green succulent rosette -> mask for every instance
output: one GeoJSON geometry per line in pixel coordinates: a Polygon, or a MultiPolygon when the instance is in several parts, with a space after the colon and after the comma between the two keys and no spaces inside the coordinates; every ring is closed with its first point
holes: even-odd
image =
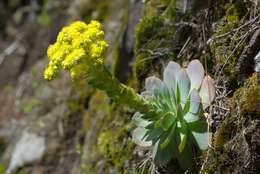
{"type": "Polygon", "coordinates": [[[145,91],[141,94],[148,102],[156,112],[150,113],[141,113],[137,112],[133,117],[133,122],[137,127],[133,132],[133,141],[137,144],[143,147],[152,147],[152,156],[155,162],[160,164],[164,164],[170,161],[173,157],[177,158],[182,168],[189,169],[194,160],[194,146],[201,150],[207,149],[208,145],[208,125],[206,120],[203,115],[204,111],[212,102],[215,96],[214,82],[209,76],[205,76],[204,68],[198,60],[194,60],[189,63],[188,68],[181,68],[180,65],[172,61],[166,67],[163,74],[163,81],[154,76],[148,77],[145,82],[145,91]]]}

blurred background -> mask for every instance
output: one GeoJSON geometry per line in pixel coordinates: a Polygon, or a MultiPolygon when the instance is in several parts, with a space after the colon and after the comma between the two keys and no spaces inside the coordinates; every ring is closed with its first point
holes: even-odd
{"type": "MultiPolygon", "coordinates": [[[[112,159],[117,161],[116,166],[103,159],[97,149],[98,137],[109,137],[99,141],[116,141],[110,145],[102,147],[101,151],[107,151],[111,145],[117,146],[118,139],[125,139],[124,145],[130,142],[129,137],[124,137],[126,130],[122,128],[114,138],[110,137],[110,132],[101,135],[101,129],[105,129],[109,126],[115,127],[114,131],[124,123],[124,119],[102,127],[102,125],[107,123],[114,119],[109,107],[110,102],[106,95],[101,92],[94,94],[94,98],[90,101],[93,90],[85,84],[72,84],[67,74],[63,72],[54,82],[47,82],[42,78],[43,70],[48,61],[46,53],[49,44],[55,42],[58,33],[62,27],[76,20],[81,20],[87,23],[92,19],[99,20],[103,25],[107,40],[111,46],[107,52],[107,66],[111,69],[113,65],[112,55],[118,54],[118,50],[122,50],[126,58],[122,65],[123,69],[117,70],[121,81],[125,81],[130,75],[130,62],[133,55],[134,33],[134,27],[139,20],[141,4],[139,1],[117,0],[110,1],[106,0],[0,0],[0,7],[0,173],[4,173],[45,174],[50,173],[61,174],[72,173],[70,174],[83,173],[103,173],[104,167],[108,173],[115,173],[123,169],[125,164],[129,166],[130,156],[122,159],[112,159]],[[98,115],[92,123],[89,117],[98,115]],[[87,111],[89,102],[94,103],[92,107],[87,111]],[[123,48],[118,47],[123,42],[123,48]],[[101,108],[100,112],[97,107],[101,108]],[[88,139],[86,144],[85,139],[88,139]]],[[[118,147],[117,151],[112,153],[113,157],[121,154],[129,155],[130,150],[122,152],[124,147],[118,147]]]]}

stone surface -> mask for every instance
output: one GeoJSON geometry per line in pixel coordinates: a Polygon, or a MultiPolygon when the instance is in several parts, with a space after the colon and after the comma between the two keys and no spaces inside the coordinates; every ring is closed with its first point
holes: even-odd
{"type": "Polygon", "coordinates": [[[15,148],[12,154],[11,160],[8,168],[6,172],[6,174],[10,174],[16,169],[19,167],[23,167],[25,165],[29,163],[40,161],[44,154],[44,152],[46,148],[45,142],[45,138],[43,137],[39,137],[38,135],[27,132],[23,132],[21,139],[15,144],[15,148]]]}
{"type": "MultiPolygon", "coordinates": [[[[219,154],[217,144],[209,153],[208,157],[202,156],[198,157],[198,172],[204,162],[211,173],[221,173],[222,168],[239,172],[243,165],[252,166],[252,162],[247,165],[248,160],[259,152],[259,124],[255,120],[252,124],[247,116],[258,116],[258,110],[254,110],[249,114],[242,115],[248,125],[242,125],[237,133],[233,133],[240,118],[234,114],[240,112],[242,107],[233,105],[232,113],[225,111],[234,97],[233,92],[244,86],[244,93],[254,90],[247,90],[247,86],[238,82],[237,76],[243,68],[250,67],[250,71],[243,78],[243,82],[252,75],[253,68],[259,73],[259,54],[255,56],[259,49],[257,45],[254,53],[249,58],[247,53],[240,59],[242,50],[252,52],[245,46],[250,46],[250,40],[254,40],[253,31],[231,58],[227,59],[241,39],[251,28],[249,24],[240,30],[215,39],[215,37],[235,29],[248,20],[243,14],[252,15],[241,9],[238,2],[246,1],[173,0],[149,0],[145,1],[131,0],[88,0],[64,1],[54,0],[47,4],[46,9],[50,12],[52,21],[51,26],[34,28],[27,20],[21,20],[28,25],[9,25],[13,20],[1,19],[0,32],[3,26],[9,26],[4,30],[9,34],[6,39],[0,40],[0,49],[3,50],[9,46],[17,32],[28,32],[26,38],[15,52],[7,57],[0,68],[0,173],[10,166],[21,165],[29,161],[27,157],[9,164],[13,156],[20,156],[25,154],[16,151],[14,145],[19,143],[23,136],[23,131],[33,135],[31,139],[36,139],[40,137],[45,140],[45,148],[43,158],[36,163],[32,163],[21,168],[20,173],[33,174],[61,174],[130,173],[138,172],[142,160],[150,154],[138,148],[134,151],[130,133],[133,128],[130,122],[132,112],[111,102],[106,95],[95,92],[85,84],[72,84],[66,73],[61,73],[55,81],[51,82],[43,81],[42,72],[47,60],[45,56],[47,43],[54,41],[61,26],[73,20],[81,19],[87,22],[92,18],[101,20],[110,46],[108,50],[106,62],[109,68],[124,82],[142,89],[144,79],[150,75],[161,75],[162,68],[171,60],[186,64],[192,59],[197,58],[206,65],[206,72],[218,79],[222,79],[217,83],[218,99],[215,104],[219,112],[212,116],[212,128],[214,133],[219,132],[218,143],[224,152],[219,154]],[[228,124],[223,121],[227,115],[233,118],[228,124]],[[217,76],[221,67],[225,67],[221,77],[217,76]],[[170,4],[167,2],[177,2],[177,8],[180,13],[176,13],[176,4],[170,4]],[[213,44],[207,45],[206,40],[211,40],[213,44]],[[214,5],[207,10],[210,1],[214,5]],[[240,68],[234,73],[237,63],[240,68]],[[137,75],[132,79],[131,72],[137,75]],[[68,14],[68,5],[72,11],[68,14]],[[137,28],[135,23],[139,23],[137,28]],[[229,86],[224,84],[229,82],[229,86]],[[216,118],[220,118],[217,123],[216,118]]],[[[171,164],[163,168],[157,168],[161,174],[182,173],[186,171],[180,171],[175,160],[171,164]]],[[[249,97],[246,107],[249,111],[253,108],[259,108],[255,97],[249,97]]],[[[248,3],[242,6],[252,11],[256,10],[248,3]]],[[[10,15],[7,8],[0,13],[6,16],[10,15]]],[[[16,11],[19,6],[15,5],[11,10],[16,11]]],[[[27,16],[31,20],[29,11],[22,19],[27,16]]],[[[0,9],[3,9],[2,2],[0,2],[0,9]]],[[[254,92],[248,96],[256,96],[254,92]]],[[[19,4],[24,2],[18,0],[19,4]]],[[[256,164],[260,163],[254,159],[256,164]]]]}

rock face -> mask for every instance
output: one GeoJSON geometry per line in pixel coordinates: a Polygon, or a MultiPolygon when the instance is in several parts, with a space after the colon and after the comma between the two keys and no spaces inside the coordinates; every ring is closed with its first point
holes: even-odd
{"type": "Polygon", "coordinates": [[[55,81],[47,82],[43,80],[42,73],[47,61],[45,50],[49,42],[54,40],[62,25],[76,19],[88,21],[93,18],[102,21],[110,47],[107,51],[106,64],[117,78],[124,83],[134,88],[138,91],[143,91],[145,78],[152,75],[160,77],[164,67],[171,59],[185,66],[190,61],[195,58],[203,62],[206,71],[216,80],[217,96],[214,104],[207,113],[212,134],[212,148],[204,153],[198,154],[197,165],[191,173],[212,173],[216,174],[229,173],[258,173],[259,169],[260,106],[259,57],[259,22],[257,1],[229,0],[214,1],[204,0],[151,0],[147,1],[127,0],[89,0],[65,1],[54,0],[38,6],[41,10],[24,12],[18,8],[30,5],[27,1],[17,1],[19,5],[0,2],[0,13],[6,16],[11,16],[10,20],[0,19],[0,37],[4,35],[5,39],[0,38],[0,48],[6,49],[15,39],[16,33],[24,33],[23,39],[19,41],[18,48],[11,54],[6,57],[0,67],[0,174],[20,173],[33,174],[113,174],[150,173],[171,174],[186,173],[179,166],[174,158],[168,166],[155,167],[149,158],[149,152],[134,145],[131,139],[131,132],[134,128],[130,121],[134,111],[112,102],[104,93],[94,90],[84,82],[73,84],[65,73],[61,73],[55,81]],[[53,19],[50,27],[38,26],[37,13],[44,19],[53,19]],[[13,17],[12,12],[22,19],[20,23],[13,17]]]}
{"type": "Polygon", "coordinates": [[[15,144],[15,148],[12,154],[9,166],[6,172],[6,174],[10,174],[16,169],[30,163],[35,163],[40,161],[44,154],[44,152],[46,148],[45,142],[45,138],[44,137],[40,137],[34,134],[26,132],[23,132],[23,133],[20,140],[15,144]]]}
{"type": "Polygon", "coordinates": [[[41,167],[45,165],[40,158],[46,163],[54,163],[56,161],[56,168],[51,170],[58,173],[59,172],[63,173],[67,169],[63,166],[67,161],[58,162],[54,159],[60,154],[60,149],[66,149],[67,146],[67,151],[61,155],[67,156],[66,160],[70,160],[70,157],[75,159],[76,153],[69,153],[70,149],[75,147],[67,141],[67,144],[63,141],[65,135],[66,137],[68,132],[64,132],[65,124],[63,117],[66,113],[68,111],[66,102],[69,101],[67,97],[72,98],[70,80],[67,75],[62,76],[62,80],[59,80],[53,83],[47,83],[42,80],[42,73],[33,73],[35,72],[42,71],[46,63],[46,60],[41,60],[36,63],[32,69],[24,73],[19,77],[16,88],[11,88],[5,91],[5,95],[10,95],[10,102],[0,104],[3,106],[8,105],[12,109],[1,112],[0,133],[0,138],[2,141],[4,146],[4,151],[1,150],[0,163],[5,165],[9,172],[25,165],[38,164],[34,167],[23,167],[24,172],[29,173],[37,172],[36,168],[40,167],[43,172],[48,172],[51,167],[41,167]],[[36,82],[33,86],[32,82],[36,82]]]}

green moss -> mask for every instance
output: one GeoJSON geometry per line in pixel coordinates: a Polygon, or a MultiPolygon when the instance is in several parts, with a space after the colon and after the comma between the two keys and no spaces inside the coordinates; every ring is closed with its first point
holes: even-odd
{"type": "Polygon", "coordinates": [[[138,25],[136,29],[136,49],[140,49],[141,48],[153,37],[158,33],[158,29],[159,29],[164,25],[163,20],[162,18],[154,17],[143,17],[138,25]]]}
{"type": "Polygon", "coordinates": [[[135,170],[134,164],[133,150],[134,146],[130,138],[131,125],[129,124],[132,113],[127,113],[125,109],[118,105],[111,104],[109,99],[105,93],[100,91],[96,91],[92,96],[89,102],[89,108],[85,112],[83,120],[84,133],[89,134],[92,136],[91,140],[87,139],[85,143],[87,148],[86,156],[82,156],[82,170],[86,173],[99,173],[98,163],[101,159],[105,161],[102,172],[105,173],[109,173],[110,170],[114,170],[118,173],[126,174],[131,173],[135,170]]]}
{"type": "Polygon", "coordinates": [[[255,155],[258,147],[255,143],[255,138],[259,136],[259,131],[257,131],[257,121],[260,117],[260,86],[259,75],[253,74],[251,78],[249,78],[245,85],[236,91],[232,99],[232,103],[231,112],[217,130],[215,136],[213,145],[213,149],[209,150],[208,156],[206,158],[207,160],[202,173],[213,173],[217,171],[219,173],[235,173],[239,172],[244,173],[254,173],[257,169],[258,163],[254,161],[255,155]],[[246,168],[245,165],[249,165],[246,168]]]}
{"type": "MultiPolygon", "coordinates": [[[[214,149],[209,149],[208,152],[208,156],[210,156],[210,159],[209,157],[207,163],[206,162],[206,167],[204,167],[204,169],[199,172],[206,174],[213,173],[217,171],[218,171],[218,167],[220,162],[220,153],[216,151],[212,150],[214,149]]],[[[205,155],[204,159],[208,158],[207,157],[205,155]]]]}
{"type": "Polygon", "coordinates": [[[234,5],[233,5],[229,7],[226,12],[226,16],[228,21],[231,22],[235,22],[239,20],[238,12],[234,5]]]}
{"type": "Polygon", "coordinates": [[[235,119],[234,117],[230,117],[225,120],[224,121],[221,125],[217,130],[216,134],[215,135],[214,145],[213,146],[215,151],[222,151],[225,143],[227,143],[232,137],[236,131],[237,127],[237,125],[235,123],[235,119]]]}
{"type": "Polygon", "coordinates": [[[217,1],[213,1],[212,4],[212,19],[213,21],[217,21],[225,16],[226,9],[226,5],[228,4],[230,0],[219,0],[217,1]]]}
{"type": "Polygon", "coordinates": [[[132,158],[133,147],[134,147],[127,135],[128,132],[123,128],[117,128],[119,129],[107,130],[103,130],[105,131],[100,134],[98,141],[98,148],[99,152],[103,155],[107,161],[112,163],[115,167],[118,173],[130,173],[130,170],[128,169],[127,168],[129,164],[127,164],[133,157],[132,158]]]}
{"type": "Polygon", "coordinates": [[[104,124],[102,129],[98,137],[97,145],[97,149],[99,152],[105,159],[108,163],[112,164],[118,173],[127,174],[133,173],[134,168],[133,165],[134,165],[133,160],[134,160],[133,155],[134,145],[131,140],[130,135],[131,128],[130,120],[132,113],[127,113],[125,109],[121,106],[117,105],[111,105],[110,119],[109,117],[104,124]]]}
{"type": "Polygon", "coordinates": [[[160,14],[165,13],[169,13],[166,11],[170,11],[171,10],[170,8],[172,1],[177,1],[175,0],[148,0],[145,5],[143,9],[143,14],[144,16],[148,16],[152,17],[157,16],[160,14]]]}
{"type": "Polygon", "coordinates": [[[240,107],[241,117],[247,117],[247,119],[251,121],[253,119],[259,119],[260,117],[260,79],[258,74],[256,73],[254,73],[250,79],[246,82],[245,86],[237,90],[235,94],[236,98],[237,105],[240,107]]]}
{"type": "Polygon", "coordinates": [[[105,122],[110,119],[109,114],[110,116],[110,112],[109,99],[105,93],[101,91],[96,91],[91,97],[91,98],[89,101],[89,108],[84,110],[83,113],[83,130],[86,131],[91,127],[91,119],[97,119],[99,118],[104,119],[103,122],[98,122],[98,124],[97,126],[101,128],[104,122],[105,122]],[[103,118],[104,117],[106,118],[103,118]]]}
{"type": "MultiPolygon", "coordinates": [[[[88,135],[83,147],[82,148],[83,153],[81,153],[82,162],[81,164],[81,168],[82,172],[87,174],[90,173],[94,173],[92,174],[98,173],[99,170],[96,166],[101,155],[100,154],[97,149],[98,149],[97,141],[100,133],[102,132],[102,128],[108,125],[109,123],[108,119],[109,120],[111,121],[110,112],[110,106],[109,99],[105,93],[101,91],[95,91],[91,96],[90,100],[88,101],[88,105],[89,107],[84,109],[83,114],[82,129],[84,133],[84,134],[88,135]]],[[[104,173],[107,173],[108,170],[104,169],[104,173]]]]}
{"type": "MultiPolygon", "coordinates": [[[[236,9],[234,5],[230,5],[232,6],[229,6],[230,10],[229,13],[227,10],[227,15],[232,13],[233,15],[226,16],[220,20],[219,21],[216,26],[216,28],[213,34],[213,38],[214,38],[210,45],[210,50],[212,54],[214,64],[216,65],[217,71],[221,72],[228,80],[229,81],[233,83],[230,86],[231,90],[235,90],[240,84],[236,77],[237,77],[238,73],[236,70],[236,66],[245,46],[248,42],[248,39],[244,40],[244,42],[240,43],[241,39],[241,38],[240,34],[235,34],[234,32],[230,32],[233,30],[241,25],[242,25],[239,14],[238,15],[235,9],[236,9]]],[[[244,32],[244,28],[238,31],[240,32],[244,32]]]]}
{"type": "Polygon", "coordinates": [[[136,50],[135,48],[136,56],[136,62],[134,66],[135,76],[138,82],[140,88],[151,70],[155,73],[155,71],[160,72],[161,66],[158,62],[162,62],[174,58],[176,53],[174,52],[173,43],[172,37],[174,39],[175,31],[172,26],[167,23],[163,17],[150,17],[146,16],[148,17],[143,17],[137,27],[136,32],[136,50]]]}
{"type": "Polygon", "coordinates": [[[173,21],[178,19],[178,18],[182,16],[183,18],[183,15],[180,15],[178,11],[177,10],[176,4],[176,0],[169,0],[166,2],[165,3],[167,7],[163,13],[165,16],[166,17],[173,21]]]}
{"type": "MultiPolygon", "coordinates": [[[[211,43],[210,47],[213,54],[215,58],[217,64],[222,65],[224,64],[227,57],[228,56],[231,54],[234,48],[238,43],[237,38],[235,38],[231,39],[233,35],[231,34],[218,38],[211,43]]],[[[240,22],[238,20],[230,22],[226,22],[226,19],[224,18],[220,21],[219,21],[217,26],[213,34],[213,36],[218,37],[224,35],[232,30],[236,28],[240,25],[240,22]]],[[[235,54],[233,57],[234,57],[237,55],[235,54]]],[[[230,60],[228,63],[231,62],[230,60]]]]}
{"type": "Polygon", "coordinates": [[[226,14],[226,18],[228,21],[229,22],[236,22],[241,19],[242,16],[244,16],[244,14],[246,11],[244,2],[240,0],[238,0],[236,1],[231,3],[227,5],[226,14]]]}

